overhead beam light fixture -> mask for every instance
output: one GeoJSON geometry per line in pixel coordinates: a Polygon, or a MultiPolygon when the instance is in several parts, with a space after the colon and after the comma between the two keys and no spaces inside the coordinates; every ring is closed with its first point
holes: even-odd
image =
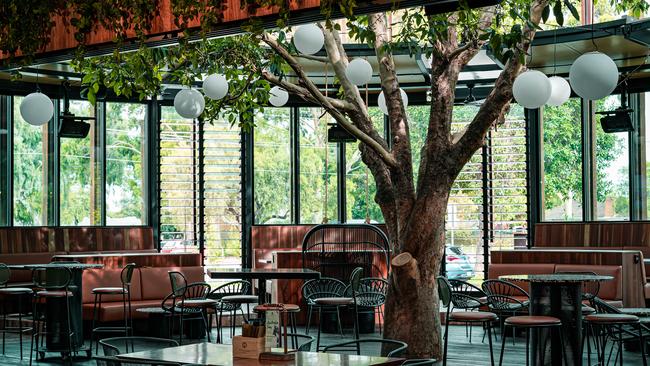
{"type": "MultiPolygon", "coordinates": [[[[448,13],[456,11],[460,9],[462,1],[458,0],[439,0],[437,1],[433,0],[430,4],[425,6],[425,15],[432,15],[448,13]]],[[[500,4],[503,0],[466,0],[467,5],[471,8],[479,8],[483,7],[496,5],[500,4]]]]}

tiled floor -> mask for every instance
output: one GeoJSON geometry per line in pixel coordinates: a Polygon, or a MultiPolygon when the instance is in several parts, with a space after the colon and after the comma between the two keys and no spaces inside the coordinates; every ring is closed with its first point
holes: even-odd
{"type": "MultiPolygon", "coordinates": [[[[464,326],[450,326],[449,356],[448,365],[490,365],[488,347],[487,342],[482,344],[482,331],[479,327],[473,329],[472,344],[466,336],[464,326]]],[[[11,334],[7,334],[5,356],[0,356],[0,365],[29,365],[29,337],[24,343],[23,348],[25,357],[22,363],[18,356],[18,336],[11,334]]],[[[506,351],[503,365],[512,366],[524,366],[524,337],[519,337],[514,347],[509,339],[506,343],[506,351]]],[[[625,351],[624,356],[624,365],[634,366],[642,364],[640,353],[625,351]]],[[[344,340],[337,334],[324,334],[322,344],[333,344],[344,340]]],[[[51,365],[62,364],[57,359],[52,361],[35,363],[35,365],[51,365]]],[[[76,361],[75,365],[95,365],[95,361],[76,361]]],[[[225,343],[230,343],[228,331],[224,331],[225,343]]],[[[500,340],[495,343],[495,355],[498,355],[500,340]]],[[[379,333],[363,337],[379,337],[379,333]]],[[[311,335],[315,336],[316,331],[312,330],[311,335]]],[[[299,332],[303,333],[305,329],[299,329],[299,332]]],[[[349,329],[346,335],[350,336],[349,329]]]]}

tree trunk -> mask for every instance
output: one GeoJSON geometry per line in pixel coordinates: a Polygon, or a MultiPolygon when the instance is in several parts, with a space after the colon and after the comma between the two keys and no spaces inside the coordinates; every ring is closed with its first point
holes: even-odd
{"type": "MultiPolygon", "coordinates": [[[[385,337],[406,342],[408,346],[408,356],[418,358],[441,358],[442,333],[440,331],[439,303],[436,282],[436,278],[439,273],[445,246],[445,217],[449,194],[449,189],[444,189],[415,205],[410,213],[401,213],[409,216],[408,225],[400,230],[398,241],[403,251],[393,257],[387,298],[385,308],[385,337]]],[[[437,187],[448,186],[442,179],[437,187]]]]}

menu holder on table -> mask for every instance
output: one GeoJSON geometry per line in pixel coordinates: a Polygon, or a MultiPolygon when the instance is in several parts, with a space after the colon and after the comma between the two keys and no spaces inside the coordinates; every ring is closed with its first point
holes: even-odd
{"type": "Polygon", "coordinates": [[[242,336],[235,336],[232,338],[233,356],[235,358],[239,358],[258,359],[261,353],[262,353],[266,350],[265,345],[265,326],[252,322],[254,323],[246,323],[242,324],[242,336]]]}

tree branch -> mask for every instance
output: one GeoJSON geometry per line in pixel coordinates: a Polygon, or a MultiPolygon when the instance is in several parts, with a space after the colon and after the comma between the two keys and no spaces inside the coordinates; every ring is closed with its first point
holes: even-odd
{"type": "Polygon", "coordinates": [[[512,98],[512,86],[521,69],[520,54],[527,52],[536,32],[536,27],[540,24],[542,11],[548,4],[550,0],[536,0],[531,4],[530,13],[530,20],[531,24],[525,24],[522,39],[517,50],[507,63],[504,69],[497,79],[493,89],[470,124],[454,146],[456,158],[461,164],[457,166],[462,167],[471,157],[477,149],[481,147],[488,132],[504,113],[512,98]]]}
{"type": "Polygon", "coordinates": [[[382,159],[388,165],[394,167],[400,166],[394,156],[379,143],[348,121],[344,114],[333,105],[328,98],[325,97],[311,80],[305,73],[303,69],[296,59],[289,52],[267,33],[262,33],[262,40],[274,50],[279,56],[283,58],[294,71],[299,79],[305,84],[305,87],[316,100],[318,104],[325,108],[330,115],[344,128],[364,143],[371,147],[382,159]]]}

